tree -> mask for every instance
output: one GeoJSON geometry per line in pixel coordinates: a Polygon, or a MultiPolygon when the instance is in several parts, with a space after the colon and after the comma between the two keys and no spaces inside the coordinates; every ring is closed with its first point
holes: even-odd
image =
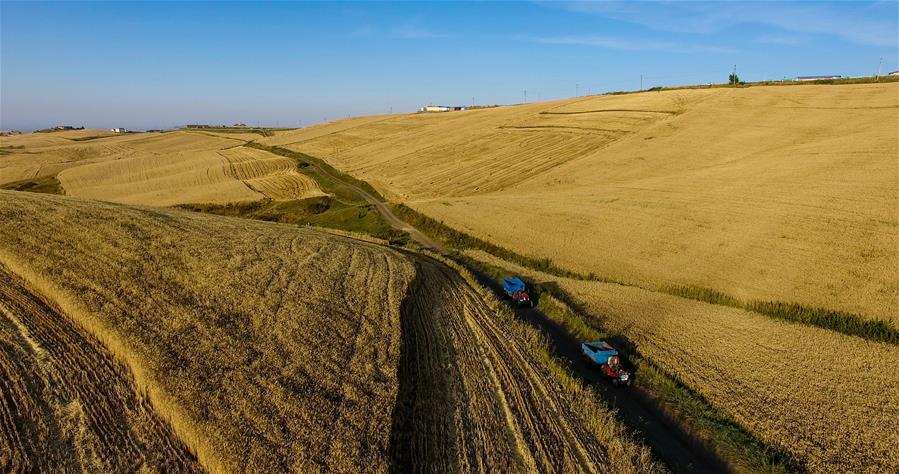
{"type": "Polygon", "coordinates": [[[740,83],[739,76],[735,73],[733,73],[729,75],[729,84],[734,85],[736,85],[740,83]]]}

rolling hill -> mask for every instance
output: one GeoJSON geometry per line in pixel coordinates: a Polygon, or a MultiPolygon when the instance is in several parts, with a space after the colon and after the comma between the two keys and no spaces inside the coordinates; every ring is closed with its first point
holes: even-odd
{"type": "Polygon", "coordinates": [[[170,210],[127,206],[62,196],[0,191],[0,238],[0,369],[14,396],[0,398],[0,447],[0,470],[39,469],[197,469],[213,471],[383,471],[421,468],[466,472],[494,468],[513,470],[651,472],[659,470],[646,449],[635,443],[605,407],[583,386],[558,381],[563,369],[540,347],[537,333],[518,322],[469,277],[431,257],[352,238],[292,226],[170,210]],[[59,440],[54,456],[48,456],[44,441],[59,440]],[[39,371],[22,369],[36,362],[39,371]]]}
{"type": "Polygon", "coordinates": [[[695,89],[584,97],[559,101],[438,114],[373,117],[334,122],[276,135],[261,141],[314,155],[372,184],[383,194],[461,230],[520,253],[551,260],[566,269],[654,289],[671,285],[706,287],[743,299],[791,302],[898,322],[899,308],[897,208],[899,204],[896,164],[899,122],[899,83],[881,84],[695,89]]]}

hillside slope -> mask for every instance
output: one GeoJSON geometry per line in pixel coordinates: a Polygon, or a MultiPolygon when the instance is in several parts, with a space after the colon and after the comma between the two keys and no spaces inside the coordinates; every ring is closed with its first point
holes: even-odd
{"type": "Polygon", "coordinates": [[[899,187],[896,158],[899,154],[899,83],[686,90],[602,96],[443,114],[424,114],[328,124],[269,137],[271,142],[326,159],[332,164],[370,182],[386,194],[446,223],[523,254],[549,258],[564,268],[646,286],[691,285],[713,288],[740,298],[794,302],[856,313],[865,317],[896,320],[899,314],[899,285],[895,276],[899,261],[899,187]]]}
{"type": "Polygon", "coordinates": [[[556,286],[581,303],[591,322],[624,339],[642,355],[654,361],[665,371],[694,389],[706,400],[770,446],[786,454],[812,472],[895,472],[899,467],[899,374],[894,368],[899,360],[899,346],[873,342],[823,329],[775,320],[761,314],[616,284],[568,279],[529,270],[480,252],[468,252],[472,258],[505,268],[549,286],[556,286]],[[847,377],[855,379],[857,383],[847,382],[847,377]]]}
{"type": "Polygon", "coordinates": [[[242,146],[246,141],[232,137],[194,132],[147,133],[109,136],[68,138],[68,132],[19,135],[3,139],[4,152],[0,157],[0,185],[18,181],[57,178],[66,195],[132,204],[167,206],[189,203],[219,204],[267,199],[286,200],[324,195],[313,180],[298,172],[292,160],[252,148],[242,146]]]}
{"type": "MultiPolygon", "coordinates": [[[[0,260],[26,286],[103,343],[132,372],[138,390],[148,394],[156,414],[170,421],[178,438],[194,452],[203,468],[214,471],[382,471],[419,468],[471,472],[488,469],[641,472],[658,470],[645,449],[631,440],[591,391],[561,384],[535,347],[536,336],[521,331],[453,270],[430,258],[354,239],[284,225],[19,192],[0,192],[0,260]]],[[[32,426],[26,422],[0,435],[18,438],[32,426]]],[[[104,402],[96,392],[83,400],[89,409],[104,402]]],[[[21,451],[43,453],[38,445],[21,451]]],[[[91,362],[84,362],[84,370],[92,374],[91,362]]]]}

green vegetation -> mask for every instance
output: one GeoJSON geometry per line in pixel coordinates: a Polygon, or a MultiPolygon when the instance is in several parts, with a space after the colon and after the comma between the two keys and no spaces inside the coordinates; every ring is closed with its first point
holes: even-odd
{"type": "MultiPolygon", "coordinates": [[[[81,137],[69,138],[65,138],[71,141],[75,141],[79,142],[84,141],[88,141],[103,138],[107,138],[114,135],[98,135],[94,136],[81,137]]],[[[136,133],[138,132],[124,132],[130,134],[136,133]]]]}
{"type": "Polygon", "coordinates": [[[270,147],[251,141],[245,145],[295,160],[298,171],[314,179],[322,190],[330,195],[297,200],[283,201],[268,200],[221,205],[201,204],[180,205],[182,209],[225,215],[301,225],[309,225],[365,234],[387,241],[392,245],[401,246],[407,245],[410,239],[407,233],[396,229],[386,222],[374,206],[368,203],[356,188],[360,188],[377,199],[383,199],[370,185],[338,171],[323,161],[305,154],[279,147],[270,147]]]}
{"type": "MultiPolygon", "coordinates": [[[[664,371],[633,348],[618,346],[619,350],[634,367],[641,387],[671,415],[680,421],[692,434],[708,443],[730,465],[752,472],[794,472],[802,468],[793,464],[787,456],[771,448],[744,430],[732,419],[712,406],[700,395],[664,371]]],[[[611,335],[602,329],[597,319],[585,315],[585,311],[568,293],[554,285],[529,282],[538,298],[538,310],[560,325],[579,340],[599,340],[608,339],[612,336],[621,339],[620,335],[611,335]]],[[[465,264],[498,281],[514,272],[467,257],[461,257],[465,264]]]]}
{"type": "Polygon", "coordinates": [[[276,146],[268,146],[255,142],[250,142],[245,145],[295,160],[298,164],[299,171],[315,179],[323,191],[336,196],[340,199],[349,202],[364,202],[364,199],[354,187],[362,190],[374,198],[382,202],[386,200],[370,185],[366,182],[353,177],[334,168],[323,160],[303,153],[276,146]]]}
{"type": "Polygon", "coordinates": [[[281,128],[259,127],[255,128],[245,127],[182,127],[181,130],[192,131],[227,133],[252,133],[257,134],[263,137],[269,137],[274,135],[274,132],[278,131],[293,130],[289,128],[281,128]]]}
{"type": "Polygon", "coordinates": [[[219,205],[215,204],[184,204],[176,207],[186,210],[290,224],[315,226],[366,234],[387,241],[392,245],[402,246],[408,243],[408,234],[394,228],[384,221],[372,204],[345,203],[330,196],[320,196],[301,200],[279,201],[266,200],[219,205]]]}
{"type": "MultiPolygon", "coordinates": [[[[874,341],[899,345],[899,329],[887,321],[870,319],[854,314],[822,308],[809,307],[795,303],[754,301],[743,301],[719,291],[705,288],[690,286],[664,286],[657,288],[645,288],[651,290],[713,304],[734,307],[756,312],[787,321],[815,326],[874,341]]],[[[430,237],[452,248],[462,250],[468,249],[484,251],[504,260],[538,271],[559,277],[588,281],[596,281],[631,286],[635,285],[600,276],[592,273],[586,275],[561,268],[547,258],[529,257],[458,231],[441,222],[424,215],[402,204],[390,206],[395,214],[430,237]]]]}
{"type": "Polygon", "coordinates": [[[24,145],[6,145],[8,146],[4,146],[0,147],[0,155],[5,155],[10,154],[14,151],[16,150],[20,150],[24,149],[24,145]]]}
{"type": "MultiPolygon", "coordinates": [[[[577,273],[568,271],[556,266],[549,258],[536,258],[525,256],[451,228],[443,223],[420,213],[402,204],[390,204],[391,211],[398,217],[432,238],[444,244],[448,247],[461,250],[466,249],[482,250],[505,260],[513,262],[532,269],[562,277],[578,279],[588,279],[577,273]]],[[[590,279],[597,279],[594,275],[590,279]]]]}
{"type": "Polygon", "coordinates": [[[849,335],[857,336],[869,340],[899,345],[899,330],[887,321],[867,319],[854,314],[822,308],[806,306],[794,303],[751,300],[743,301],[713,289],[691,286],[665,286],[659,291],[682,297],[714,304],[744,309],[788,321],[815,326],[849,335]]]}
{"type": "Polygon", "coordinates": [[[57,194],[61,195],[65,194],[64,190],[60,182],[54,176],[44,177],[7,183],[0,185],[0,189],[31,192],[38,193],[57,194]]]}

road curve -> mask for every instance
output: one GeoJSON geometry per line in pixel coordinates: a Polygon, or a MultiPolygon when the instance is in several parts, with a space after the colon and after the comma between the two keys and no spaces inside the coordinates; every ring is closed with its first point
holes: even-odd
{"type": "MultiPolygon", "coordinates": [[[[678,473],[717,473],[734,471],[711,448],[685,430],[683,426],[669,415],[637,385],[623,390],[611,386],[601,379],[597,370],[589,365],[579,357],[580,341],[557,323],[535,308],[518,310],[520,317],[547,335],[556,353],[571,362],[572,372],[579,380],[598,389],[610,405],[618,410],[623,423],[644,439],[654,452],[671,471],[678,473]]],[[[444,247],[392,213],[385,203],[359,187],[346,181],[322,168],[313,164],[322,173],[354,190],[367,202],[375,207],[384,219],[397,229],[407,232],[414,241],[427,248],[445,255],[444,247]]],[[[489,288],[501,297],[502,291],[497,282],[469,267],[481,284],[489,288]]]]}
{"type": "Polygon", "coordinates": [[[384,219],[392,226],[400,230],[407,232],[414,241],[424,247],[442,254],[444,253],[444,247],[439,243],[430,238],[420,231],[394,215],[385,203],[358,186],[346,181],[331,173],[326,169],[313,162],[307,163],[314,167],[321,173],[351,189],[355,192],[367,202],[375,207],[384,219]]]}

